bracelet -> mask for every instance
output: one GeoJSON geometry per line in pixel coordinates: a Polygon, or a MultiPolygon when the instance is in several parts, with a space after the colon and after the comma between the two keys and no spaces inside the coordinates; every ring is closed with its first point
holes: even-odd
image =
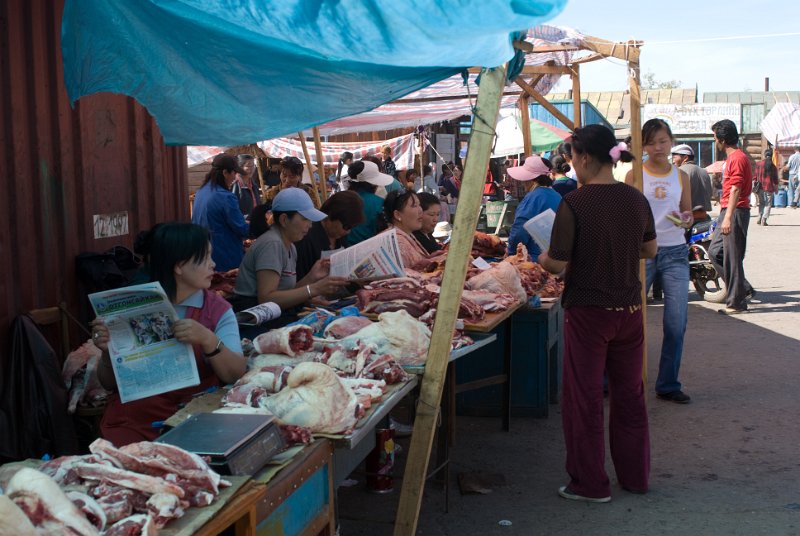
{"type": "Polygon", "coordinates": [[[223,344],[222,338],[218,338],[218,341],[216,346],[214,350],[208,353],[204,353],[205,357],[212,357],[217,355],[221,352],[223,344]]]}
{"type": "Polygon", "coordinates": [[[306,290],[308,294],[308,297],[311,298],[313,297],[312,294],[310,287],[310,285],[306,285],[306,290]]]}

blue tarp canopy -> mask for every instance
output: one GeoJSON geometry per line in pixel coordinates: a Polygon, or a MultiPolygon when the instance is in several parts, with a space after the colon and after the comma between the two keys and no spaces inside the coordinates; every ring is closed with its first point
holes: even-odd
{"type": "Polygon", "coordinates": [[[71,101],[96,92],[121,93],[135,98],[153,114],[168,145],[236,145],[287,135],[331,120],[370,110],[473,66],[497,67],[514,56],[510,33],[524,30],[557,15],[567,0],[136,0],[66,0],[62,26],[62,49],[66,87],[71,101]]]}

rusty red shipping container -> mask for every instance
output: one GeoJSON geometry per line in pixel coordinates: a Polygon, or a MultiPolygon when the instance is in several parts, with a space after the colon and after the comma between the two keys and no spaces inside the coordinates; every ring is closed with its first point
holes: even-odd
{"type": "MultiPolygon", "coordinates": [[[[71,313],[80,317],[85,301],[75,277],[74,258],[84,251],[104,251],[117,244],[131,247],[136,233],[160,221],[189,219],[186,155],[185,147],[166,147],[154,119],[132,98],[104,93],[82,98],[72,109],[64,86],[60,36],[63,0],[0,0],[0,163],[3,167],[0,177],[5,195],[0,198],[0,307],[0,353],[7,354],[9,325],[14,317],[31,309],[54,306],[65,301],[71,313]],[[95,240],[94,216],[121,212],[128,212],[128,234],[95,240]]],[[[70,325],[73,343],[80,340],[77,327],[70,325]]]]}

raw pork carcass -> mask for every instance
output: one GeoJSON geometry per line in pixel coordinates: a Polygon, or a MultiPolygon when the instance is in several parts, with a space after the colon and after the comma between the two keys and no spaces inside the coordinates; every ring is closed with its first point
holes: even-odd
{"type": "Polygon", "coordinates": [[[519,303],[517,297],[506,293],[496,293],[484,290],[464,290],[462,293],[462,300],[465,298],[479,305],[487,312],[497,312],[504,311],[519,303]]]}
{"type": "Polygon", "coordinates": [[[373,402],[380,402],[386,387],[386,382],[382,380],[378,380],[361,378],[342,378],[342,381],[353,391],[361,405],[366,409],[370,407],[373,402]]]}
{"type": "Polygon", "coordinates": [[[322,357],[319,352],[305,352],[295,356],[290,356],[283,354],[258,354],[252,357],[248,361],[248,370],[260,369],[266,367],[278,367],[280,366],[293,367],[301,362],[308,361],[320,361],[322,357]]]}
{"type": "Polygon", "coordinates": [[[377,355],[389,354],[399,365],[418,365],[424,363],[430,343],[430,329],[407,312],[401,311],[383,313],[379,315],[379,321],[342,340],[343,347],[358,347],[360,342],[371,346],[377,355]]]}
{"type": "Polygon", "coordinates": [[[104,536],[157,536],[158,530],[154,521],[150,515],[140,514],[136,514],[125,518],[117,522],[104,533],[104,536]]]}
{"type": "Polygon", "coordinates": [[[157,528],[162,528],[172,519],[181,518],[184,514],[184,510],[179,499],[175,495],[162,493],[151,495],[146,504],[148,512],[152,517],[154,523],[157,528]]]}
{"type": "Polygon", "coordinates": [[[30,468],[23,468],[16,473],[9,483],[6,493],[11,500],[21,509],[36,528],[39,534],[71,534],[81,536],[92,536],[99,535],[97,528],[90,522],[76,505],[72,502],[49,476],[30,468]]]}
{"type": "Polygon", "coordinates": [[[106,516],[107,525],[112,525],[118,521],[131,515],[134,509],[134,505],[141,506],[145,506],[147,499],[147,495],[141,492],[123,488],[114,484],[106,483],[102,483],[92,488],[91,493],[103,510],[106,516]]]}
{"type": "Polygon", "coordinates": [[[37,536],[35,528],[23,511],[6,495],[0,495],[0,536],[37,536]]]}
{"type": "MultiPolygon", "coordinates": [[[[231,484],[222,479],[219,474],[212,470],[201,457],[170,444],[144,441],[130,444],[117,449],[109,442],[99,438],[90,445],[90,451],[106,454],[117,459],[128,469],[154,477],[161,477],[169,483],[176,482],[194,506],[197,501],[191,496],[199,491],[205,491],[214,494],[218,493],[220,487],[226,487],[231,484]]],[[[171,493],[183,498],[184,494],[168,489],[141,490],[152,494],[160,492],[171,493]]],[[[134,489],[141,489],[133,486],[125,486],[134,489]]]]}
{"type": "Polygon", "coordinates": [[[474,235],[472,250],[472,257],[498,257],[502,258],[506,252],[506,246],[498,236],[476,231],[474,235]]]}
{"type": "Polygon", "coordinates": [[[323,334],[326,339],[341,339],[353,334],[372,323],[371,319],[361,316],[344,316],[333,321],[326,327],[323,334]]]}
{"type": "Polygon", "coordinates": [[[313,342],[313,331],[310,327],[303,325],[296,325],[271,330],[265,333],[258,335],[253,342],[257,352],[261,354],[277,353],[291,356],[295,356],[311,349],[313,342]]]}
{"type": "Polygon", "coordinates": [[[65,494],[81,511],[90,523],[92,523],[100,532],[105,528],[107,521],[106,515],[100,504],[93,498],[85,493],[74,490],[66,490],[65,494]]]}
{"type": "Polygon", "coordinates": [[[362,313],[377,313],[390,312],[403,310],[408,312],[411,316],[420,317],[431,305],[434,296],[419,280],[409,277],[400,277],[373,282],[356,292],[357,304],[362,313]]]}
{"type": "Polygon", "coordinates": [[[81,478],[87,480],[106,481],[127,488],[144,492],[149,494],[160,493],[172,493],[182,498],[185,494],[184,490],[179,486],[159,477],[152,476],[114,467],[92,463],[79,463],[74,466],[76,471],[81,478]]]}
{"type": "Polygon", "coordinates": [[[508,262],[504,261],[494,265],[490,268],[481,272],[481,273],[468,279],[465,288],[472,290],[484,290],[499,294],[510,294],[523,303],[527,300],[527,295],[524,288],[522,287],[519,274],[514,266],[508,262]]]}
{"type": "Polygon", "coordinates": [[[356,397],[329,366],[319,363],[300,363],[289,375],[287,387],[277,394],[262,399],[261,404],[279,419],[282,423],[305,427],[316,433],[340,433],[353,429],[358,419],[358,405],[356,397]]]}
{"type": "Polygon", "coordinates": [[[276,393],[286,386],[286,380],[293,367],[281,366],[266,366],[256,369],[252,369],[239,379],[228,393],[224,396],[223,403],[232,403],[249,404],[248,398],[252,398],[251,394],[255,389],[259,389],[261,393],[276,393]]]}
{"type": "Polygon", "coordinates": [[[62,377],[70,393],[68,408],[68,413],[74,413],[78,404],[82,402],[93,407],[100,404],[107,399],[109,393],[101,385],[97,376],[97,371],[102,353],[100,349],[95,346],[93,342],[89,340],[69,354],[62,369],[62,377]]]}

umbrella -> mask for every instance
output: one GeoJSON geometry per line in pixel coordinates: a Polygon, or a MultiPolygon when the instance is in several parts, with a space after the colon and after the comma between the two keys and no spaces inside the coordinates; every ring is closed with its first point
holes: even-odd
{"type": "Polygon", "coordinates": [[[705,170],[709,173],[722,173],[726,162],[726,160],[719,160],[710,165],[705,167],[705,170]]]}
{"type": "MultiPolygon", "coordinates": [[[[501,111],[501,117],[496,126],[497,140],[492,157],[498,157],[519,154],[524,152],[521,122],[512,112],[501,111]]],[[[572,134],[568,131],[560,129],[554,126],[532,118],[530,124],[532,148],[533,152],[542,152],[554,149],[572,134]]]]}

